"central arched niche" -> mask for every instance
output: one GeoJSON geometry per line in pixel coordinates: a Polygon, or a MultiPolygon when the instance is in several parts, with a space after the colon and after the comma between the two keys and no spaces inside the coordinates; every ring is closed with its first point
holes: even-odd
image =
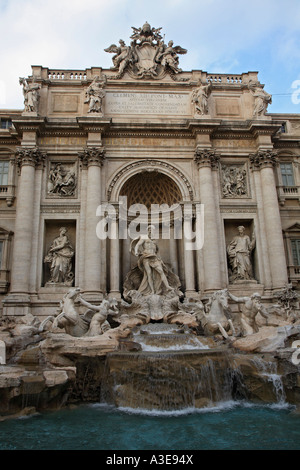
{"type": "Polygon", "coordinates": [[[170,207],[175,204],[180,202],[182,198],[181,192],[176,183],[171,178],[164,174],[155,170],[153,171],[143,171],[134,175],[127,180],[120,191],[120,196],[126,196],[128,207],[134,204],[144,204],[149,210],[152,204],[168,204],[170,207]]]}
{"type": "MultiPolygon", "coordinates": [[[[149,216],[148,221],[151,224],[150,215],[151,205],[156,204],[160,206],[166,204],[170,207],[175,206],[179,206],[183,199],[182,193],[178,185],[172,178],[165,174],[160,172],[156,169],[150,170],[145,169],[129,177],[124,183],[120,189],[119,196],[127,196],[127,208],[135,204],[142,204],[147,207],[149,216]]],[[[165,263],[169,265],[176,274],[180,274],[180,272],[183,268],[181,249],[181,243],[177,240],[163,239],[162,234],[161,226],[160,226],[158,243],[160,254],[165,263]]],[[[129,270],[136,265],[137,260],[133,255],[128,253],[128,248],[131,240],[127,240],[127,242],[122,244],[121,253],[122,251],[122,273],[121,278],[124,279],[129,270]]],[[[171,239],[172,237],[172,228],[171,230],[171,239]]],[[[172,214],[170,219],[172,222],[172,214]]]]}

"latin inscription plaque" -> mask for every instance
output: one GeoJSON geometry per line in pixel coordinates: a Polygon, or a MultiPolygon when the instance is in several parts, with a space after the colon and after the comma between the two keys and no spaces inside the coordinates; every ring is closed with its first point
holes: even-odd
{"type": "Polygon", "coordinates": [[[186,116],[191,115],[190,94],[186,93],[162,93],[130,92],[126,93],[122,92],[107,92],[105,99],[105,115],[116,114],[123,114],[146,115],[150,114],[165,115],[186,116]]]}

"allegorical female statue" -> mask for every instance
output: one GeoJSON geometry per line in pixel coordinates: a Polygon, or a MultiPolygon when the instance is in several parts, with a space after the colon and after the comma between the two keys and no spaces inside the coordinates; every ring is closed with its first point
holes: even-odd
{"type": "Polygon", "coordinates": [[[255,237],[254,233],[251,241],[249,236],[245,234],[245,226],[239,226],[238,229],[239,234],[235,236],[228,246],[227,251],[232,272],[232,276],[230,278],[231,281],[242,280],[253,280],[252,265],[250,257],[251,253],[255,246],[255,237]]]}
{"type": "Polygon", "coordinates": [[[61,227],[59,232],[60,232],[59,236],[54,239],[44,261],[50,265],[50,271],[51,275],[49,283],[61,283],[67,286],[72,286],[74,277],[72,270],[72,259],[75,253],[67,235],[67,230],[65,227],[61,227]]]}

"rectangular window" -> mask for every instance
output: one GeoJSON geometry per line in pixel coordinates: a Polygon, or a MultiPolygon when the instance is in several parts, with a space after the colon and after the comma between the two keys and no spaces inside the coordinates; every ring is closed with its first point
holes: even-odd
{"type": "Polygon", "coordinates": [[[300,266],[300,240],[291,240],[292,252],[293,260],[293,264],[296,266],[300,266]]]}
{"type": "Polygon", "coordinates": [[[9,119],[0,119],[0,128],[3,129],[8,129],[12,127],[12,121],[9,119]]]}
{"type": "Polygon", "coordinates": [[[0,186],[6,186],[8,183],[9,162],[10,161],[0,161],[0,186]]]}
{"type": "Polygon", "coordinates": [[[294,180],[293,167],[292,163],[281,163],[280,165],[282,178],[283,186],[294,186],[295,184],[294,180]]]}

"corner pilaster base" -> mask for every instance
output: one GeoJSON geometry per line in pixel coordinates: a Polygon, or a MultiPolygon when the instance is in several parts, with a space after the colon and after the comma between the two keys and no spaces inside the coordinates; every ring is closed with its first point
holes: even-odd
{"type": "Polygon", "coordinates": [[[31,305],[30,296],[26,294],[11,294],[3,300],[3,316],[24,316],[31,313],[31,305]]]}

